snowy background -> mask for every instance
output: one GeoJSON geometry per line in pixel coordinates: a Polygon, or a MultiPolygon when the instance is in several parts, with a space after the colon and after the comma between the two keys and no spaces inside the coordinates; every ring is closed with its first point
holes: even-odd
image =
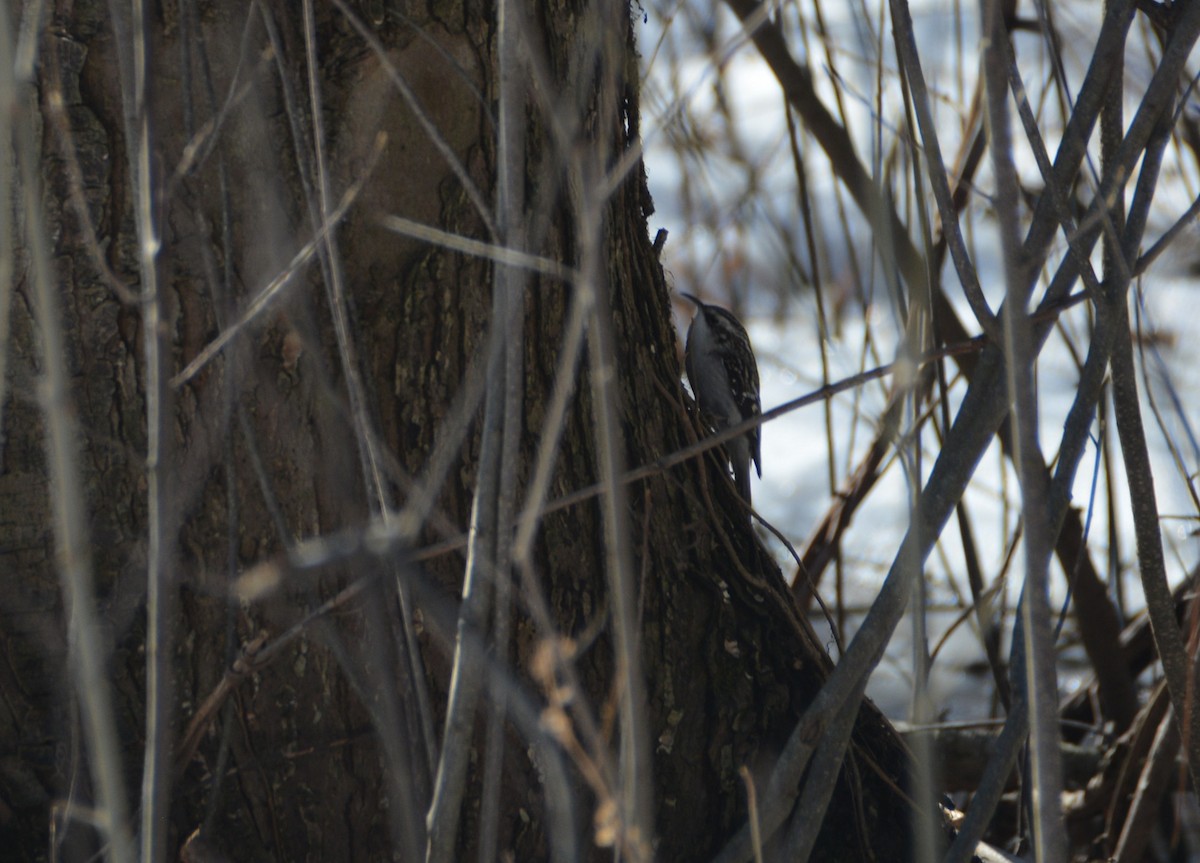
{"type": "MultiPolygon", "coordinates": [[[[764,410],[894,359],[903,329],[891,293],[894,280],[872,253],[871,233],[850,198],[836,186],[828,160],[800,127],[797,132],[812,209],[828,336],[823,341],[783,97],[774,76],[724,4],[647,3],[639,43],[644,65],[643,130],[650,187],[657,207],[649,227],[671,232],[662,258],[674,286],[736,309],[749,329],[759,359],[764,410]],[[822,345],[829,373],[822,381],[822,345]]],[[[1177,585],[1195,564],[1197,506],[1187,481],[1200,463],[1194,432],[1200,417],[1196,230],[1190,227],[1138,285],[1144,417],[1153,457],[1169,577],[1177,585]],[[1157,426],[1147,396],[1154,399],[1165,421],[1157,426]]],[[[839,100],[861,161],[894,192],[895,177],[907,172],[909,196],[894,203],[903,220],[916,226],[919,206],[937,223],[932,193],[914,196],[887,4],[841,3],[821,6],[827,39],[813,31],[818,8],[804,2],[782,8],[793,56],[811,70],[825,105],[837,116],[839,100]]],[[[763,428],[763,479],[755,485],[755,507],[802,552],[807,539],[874,437],[890,384],[887,377],[784,416],[763,428]]],[[[974,135],[971,116],[979,59],[976,5],[931,0],[911,5],[925,75],[934,103],[941,148],[951,174],[965,135],[974,135]]],[[[1087,511],[1090,551],[1097,570],[1119,579],[1126,614],[1142,608],[1133,537],[1115,429],[1093,424],[1095,439],[1078,471],[1073,502],[1087,511]],[[1109,545],[1109,499],[1098,439],[1108,436],[1116,544],[1109,545]]],[[[871,601],[907,526],[912,489],[900,465],[894,462],[858,512],[842,546],[842,600],[849,632],[871,601]]],[[[987,583],[1008,569],[1009,623],[1024,569],[1021,546],[1010,549],[1021,511],[1017,478],[993,442],[965,498],[987,583]]],[[[948,720],[993,716],[991,680],[973,617],[961,624],[936,657],[931,684],[936,710],[948,720]]],[[[1083,304],[1063,315],[1038,363],[1043,452],[1053,459],[1087,345],[1088,311],[1083,304]]],[[[952,521],[926,566],[931,650],[971,601],[959,539],[952,521]]],[[[998,308],[1004,289],[1002,268],[986,198],[992,184],[989,155],[974,180],[975,197],[962,218],[963,231],[991,307],[998,308]]],[[[1052,158],[1062,122],[1044,38],[1029,32],[1016,37],[1020,66],[1052,158]]],[[[1155,241],[1189,206],[1200,188],[1193,158],[1175,147],[1165,161],[1145,246],[1155,241]]],[[[1090,58],[1100,17],[1097,3],[1073,2],[1052,6],[1068,81],[1074,93],[1090,58]]],[[[903,622],[868,692],[894,718],[908,718],[911,693],[911,629],[903,622]]],[[[1150,34],[1135,24],[1127,53],[1127,122],[1136,108],[1157,56],[1150,34]]],[[[1061,638],[1060,686],[1067,692],[1079,684],[1088,670],[1068,619],[1061,638]]],[[[1015,158],[1027,191],[1042,187],[1035,162],[1014,119],[1015,158]]],[[[947,262],[942,286],[973,335],[977,332],[952,265],[947,262]]],[[[938,440],[928,426],[920,435],[926,476],[937,455],[938,440]]],[[[1055,561],[1052,602],[1062,605],[1067,585],[1055,561]]],[[[836,576],[831,565],[821,582],[821,594],[833,604],[836,576]]],[[[796,568],[783,546],[769,539],[785,574],[796,568]]],[[[965,389],[961,381],[950,390],[951,416],[965,389]]],[[[681,337],[690,318],[682,303],[676,306],[681,337]]]]}

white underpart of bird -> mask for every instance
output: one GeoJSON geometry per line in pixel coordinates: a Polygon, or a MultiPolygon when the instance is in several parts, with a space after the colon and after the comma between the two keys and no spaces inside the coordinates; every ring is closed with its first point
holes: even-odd
{"type": "MultiPolygon", "coordinates": [[[[686,339],[685,362],[689,382],[703,418],[712,423],[715,431],[720,432],[761,413],[757,364],[746,331],[733,314],[722,308],[704,303],[692,295],[680,292],[682,296],[697,307],[686,339]]],[[[750,476],[751,459],[761,479],[760,427],[756,426],[745,434],[726,442],[724,447],[732,465],[736,488],[748,505],[751,501],[750,476]]]]}

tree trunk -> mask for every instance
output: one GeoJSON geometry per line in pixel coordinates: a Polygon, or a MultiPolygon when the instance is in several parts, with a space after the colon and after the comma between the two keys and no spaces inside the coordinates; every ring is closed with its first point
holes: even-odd
{"type": "MultiPolygon", "coordinates": [[[[171,728],[168,858],[195,832],[233,860],[407,860],[422,853],[436,765],[430,731],[441,737],[481,448],[482,394],[487,384],[495,263],[471,250],[396,233],[381,217],[388,214],[480,243],[495,243],[500,46],[492,3],[360,4],[348,8],[375,46],[334,3],[315,3],[311,45],[299,3],[161,3],[147,19],[152,222],[162,245],[150,272],[140,259],[133,83],[135,24],[97,0],[80,0],[48,10],[32,89],[18,90],[19,122],[35,124],[44,212],[20,215],[3,416],[0,625],[4,638],[0,829],[20,859],[87,859],[105,840],[79,808],[101,803],[78,694],[86,687],[73,660],[53,512],[71,488],[47,459],[48,417],[38,393],[47,365],[29,237],[44,224],[60,308],[97,614],[103,629],[128,813],[137,835],[147,728],[147,564],[154,511],[164,548],[171,728]],[[146,304],[130,300],[156,278],[167,373],[177,375],[245,317],[252,302],[312,239],[345,190],[366,179],[331,242],[308,255],[276,297],[192,375],[165,388],[160,493],[148,483],[146,304]],[[432,515],[411,535],[395,525],[442,446],[451,447],[432,515]],[[324,130],[317,154],[307,56],[313,54],[324,130]],[[458,410],[476,418],[459,447],[452,439],[458,410]],[[228,674],[261,632],[266,648],[228,674]],[[489,208],[486,219],[471,199],[467,178],[489,208]],[[419,112],[398,92],[397,78],[414,92],[419,112]]],[[[617,835],[633,859],[643,847],[664,861],[709,858],[747,821],[745,764],[762,792],[771,761],[825,678],[830,664],[711,453],[628,483],[621,515],[629,538],[653,786],[653,838],[617,835]]],[[[615,355],[620,464],[645,466],[692,443],[699,428],[682,386],[667,289],[646,229],[651,204],[638,146],[637,64],[628,6],[602,3],[509,7],[508,34],[521,40],[524,223],[525,251],[562,264],[567,276],[525,270],[518,477],[522,500],[552,418],[553,393],[589,243],[600,242],[585,357],[609,334],[615,355]],[[592,233],[578,216],[627,157],[592,233]]],[[[616,643],[603,495],[597,492],[542,515],[526,577],[515,580],[511,688],[496,825],[498,858],[545,860],[557,846],[548,819],[546,769],[519,706],[537,715],[562,698],[570,733],[561,733],[580,859],[610,859],[602,812],[612,787],[588,772],[588,764],[616,765],[623,683],[614,672],[616,643]],[[539,663],[551,643],[570,655],[576,679],[557,692],[539,663]],[[540,585],[554,630],[538,620],[530,584],[540,585]]],[[[867,703],[815,856],[823,860],[897,860],[909,855],[904,746],[867,703]]],[[[601,375],[584,361],[575,376],[548,489],[553,500],[603,479],[601,375]]],[[[489,819],[483,784],[489,703],[479,713],[456,842],[458,860],[478,859],[489,819]]],[[[510,655],[507,646],[488,653],[490,686],[510,655]]]]}

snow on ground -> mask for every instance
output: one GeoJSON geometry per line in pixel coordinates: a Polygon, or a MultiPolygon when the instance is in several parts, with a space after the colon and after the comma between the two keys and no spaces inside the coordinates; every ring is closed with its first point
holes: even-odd
{"type": "MultiPolygon", "coordinates": [[[[764,411],[821,386],[821,350],[813,292],[785,265],[790,251],[807,260],[782,97],[772,74],[723,5],[650,6],[639,41],[648,70],[643,101],[647,172],[658,210],[649,226],[671,231],[663,260],[677,287],[717,301],[738,296],[759,359],[764,411]],[[687,21],[700,22],[720,48],[723,107],[716,96],[714,62],[688,34],[687,21]]],[[[1145,358],[1152,391],[1182,458],[1182,471],[1144,403],[1171,581],[1176,584],[1197,559],[1196,506],[1182,474],[1196,474],[1200,453],[1191,435],[1200,425],[1199,291],[1188,258],[1197,236],[1193,228],[1141,283],[1142,330],[1158,335],[1145,358]]],[[[832,382],[894,359],[900,329],[887,290],[888,275],[872,264],[869,233],[849,202],[851,249],[840,230],[832,174],[812,141],[803,140],[810,191],[827,242],[823,276],[830,301],[852,284],[850,258],[856,258],[872,297],[845,297],[836,335],[825,343],[832,382]]],[[[831,501],[825,406],[817,404],[792,412],[763,428],[763,479],[755,486],[755,507],[800,549],[831,501]]],[[[826,4],[826,23],[860,157],[871,167],[894,145],[898,117],[890,21],[872,4],[870,28],[854,13],[862,4],[826,4]],[[878,25],[884,21],[882,135],[875,139],[878,25]]],[[[935,103],[942,151],[949,165],[960,144],[977,64],[977,26],[971,5],[928,0],[911,5],[922,63],[935,103]]],[[[911,487],[896,464],[862,506],[844,542],[846,604],[857,609],[869,605],[907,527],[911,487]]],[[[999,574],[1020,508],[1017,482],[993,445],[977,471],[967,501],[986,579],[999,574]]],[[[939,655],[931,684],[937,709],[954,720],[988,716],[992,686],[970,623],[959,628],[939,655]]],[[[1086,351],[1087,310],[1081,305],[1065,315],[1039,359],[1042,450],[1053,459],[1079,375],[1065,336],[1086,351]]],[[[834,398],[829,406],[837,483],[840,487],[870,442],[885,401],[883,383],[873,382],[834,398]]],[[[927,564],[932,646],[954,619],[955,590],[967,592],[957,531],[951,526],[927,564]]],[[[894,718],[909,715],[912,631],[904,622],[868,690],[894,718]]],[[[1071,86],[1082,79],[1098,17],[1093,3],[1055,4],[1071,86]]],[[[1164,169],[1147,247],[1189,206],[1200,185],[1190,164],[1169,163],[1164,169]]],[[[1004,289],[993,222],[976,217],[965,232],[990,303],[996,309],[1004,289]]],[[[1130,609],[1141,607],[1126,489],[1118,465],[1119,552],[1130,609]]],[[[1021,35],[1017,41],[1032,105],[1051,113],[1039,100],[1050,69],[1040,37],[1021,35]]],[[[1094,563],[1102,573],[1108,566],[1104,506],[1094,507],[1090,526],[1094,563]]],[[[1143,51],[1129,50],[1130,117],[1150,71],[1143,51]]],[[[813,37],[810,64],[827,107],[835,105],[826,56],[813,37]]],[[[1074,490],[1075,504],[1088,505],[1098,451],[1092,445],[1080,466],[1074,490]]],[[[973,321],[949,263],[943,281],[964,323],[973,321]]],[[[1018,143],[1015,158],[1024,181],[1039,186],[1031,153],[1018,143]]],[[[922,471],[927,475],[937,455],[937,442],[928,431],[922,436],[922,471]]],[[[1019,548],[1006,585],[1013,605],[1023,569],[1019,548]]],[[[787,551],[771,540],[785,574],[795,570],[787,551]]],[[[1052,602],[1063,602],[1066,583],[1056,569],[1052,602]]],[[[1078,673],[1063,665],[1060,682],[1066,689],[1079,683],[1078,673]]],[[[975,187],[986,193],[993,181],[985,165],[975,187]]],[[[821,584],[824,596],[832,597],[832,569],[821,584]]],[[[1057,145],[1052,128],[1044,130],[1051,153],[1057,145]]],[[[962,394],[961,384],[951,395],[953,408],[962,394]]]]}

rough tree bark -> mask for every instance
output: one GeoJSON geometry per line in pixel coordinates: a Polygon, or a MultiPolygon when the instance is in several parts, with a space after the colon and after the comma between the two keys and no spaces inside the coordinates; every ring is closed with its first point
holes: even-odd
{"type": "MultiPolygon", "coordinates": [[[[405,793],[424,811],[432,782],[400,633],[395,574],[419,587],[414,617],[439,730],[453,645],[435,637],[462,586],[462,544],[433,555],[420,550],[466,531],[479,455],[477,429],[469,433],[414,550],[332,557],[318,568],[288,568],[278,589],[242,602],[230,593],[239,576],[308,538],[361,533],[373,509],[327,291],[332,266],[339,266],[368,419],[383,446],[387,496],[398,507],[427,463],[470,371],[487,349],[492,265],[484,259],[384,230],[384,212],[486,242],[484,219],[390,78],[393,65],[485,200],[492,201],[496,169],[497,11],[491,2],[359,3],[351,9],[385,48],[385,62],[332,2],[315,3],[315,44],[332,202],[368,169],[371,177],[337,232],[337,255],[310,257],[280,298],[186,383],[170,388],[166,428],[172,443],[162,504],[173,615],[174,747],[186,757],[170,780],[170,855],[197,829],[234,860],[383,860],[425,842],[397,813],[405,793]],[[236,683],[193,751],[184,751],[186,725],[233,665],[240,647],[265,632],[268,644],[348,584],[366,587],[236,683]],[[388,143],[372,168],[372,148],[381,130],[388,143]],[[398,727],[401,756],[381,742],[398,727]]],[[[65,328],[98,610],[105,628],[130,812],[136,812],[145,734],[146,378],[142,313],[112,283],[140,290],[131,160],[120,64],[131,38],[119,4],[82,0],[48,9],[23,122],[36,123],[46,228],[65,328]]],[[[741,765],[762,773],[826,675],[829,662],[712,460],[694,459],[631,484],[628,495],[653,767],[655,854],[661,860],[701,860],[716,852],[747,817],[741,765]]],[[[314,235],[314,141],[300,3],[152,3],[147,29],[159,281],[172,374],[194,359],[314,235]]],[[[71,681],[66,618],[58,577],[39,381],[44,369],[25,234],[19,234],[0,457],[0,692],[0,832],[20,859],[46,859],[52,819],[58,860],[85,859],[100,843],[94,830],[61,808],[96,801],[71,681]]],[[[547,108],[582,107],[561,117],[575,147],[595,147],[609,169],[638,144],[638,87],[631,11],[621,3],[519,3],[527,46],[526,196],[545,229],[532,252],[575,267],[582,244],[571,187],[547,108]],[[597,21],[615,21],[620,60],[611,80],[597,81],[597,21]]],[[[646,231],[652,203],[637,159],[604,208],[603,280],[612,305],[625,463],[645,465],[692,442],[696,427],[681,383],[667,288],[646,231]]],[[[595,496],[543,517],[534,564],[560,636],[578,639],[579,697],[606,728],[615,688],[600,507],[595,496]]],[[[899,860],[908,855],[903,746],[869,703],[815,856],[823,860],[899,860]]],[[[554,381],[574,288],[562,279],[531,275],[525,302],[523,478],[528,477],[554,381]]],[[[505,859],[540,860],[548,854],[540,769],[519,729],[508,729],[498,841],[505,859]]],[[[554,497],[591,485],[599,474],[589,373],[580,372],[550,489],[554,497]]],[[[514,649],[524,691],[545,696],[528,669],[545,637],[517,603],[514,649]]],[[[594,798],[579,773],[572,776],[583,858],[611,858],[591,841],[594,798]]],[[[459,832],[460,859],[477,859],[480,781],[474,770],[459,832]]]]}

